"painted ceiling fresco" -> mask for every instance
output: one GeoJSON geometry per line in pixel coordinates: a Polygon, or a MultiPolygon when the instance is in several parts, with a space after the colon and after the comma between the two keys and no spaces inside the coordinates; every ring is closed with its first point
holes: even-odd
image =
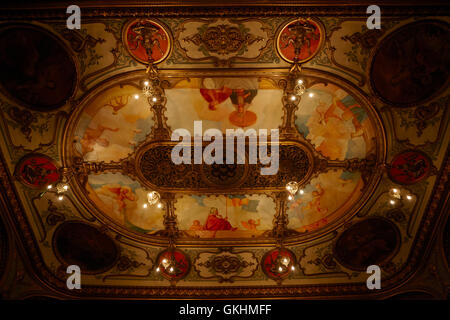
{"type": "MultiPolygon", "coordinates": [[[[0,67],[0,112],[1,180],[7,221],[17,227],[34,271],[50,290],[37,295],[52,297],[76,297],[79,293],[67,290],[65,283],[67,265],[77,264],[83,270],[83,297],[219,297],[260,296],[297,297],[327,297],[392,296],[404,280],[416,273],[437,226],[448,216],[448,180],[450,35],[448,14],[427,13],[416,19],[389,8],[380,29],[367,30],[365,9],[356,14],[343,7],[329,12],[309,8],[244,10],[238,16],[231,10],[199,12],[195,15],[178,8],[142,13],[139,7],[126,12],[121,6],[89,12],[78,31],[66,29],[64,11],[55,15],[43,8],[40,16],[12,10],[0,15],[0,67]],[[280,130],[280,166],[276,175],[262,176],[259,171],[265,165],[248,163],[249,154],[242,165],[173,164],[171,133],[180,127],[194,133],[194,121],[201,121],[203,131],[215,128],[224,132],[228,129],[280,130]],[[382,268],[383,288],[379,293],[370,292],[366,286],[367,266],[375,264],[382,268]],[[161,90],[151,98],[142,94],[148,80],[161,90]],[[289,200],[285,185],[296,180],[301,189],[289,200]],[[66,176],[68,187],[62,198],[53,188],[66,176]],[[292,98],[298,76],[306,87],[302,95],[292,98]],[[287,261],[282,272],[273,269],[274,261],[283,255],[287,261]],[[150,190],[160,193],[159,205],[147,202],[150,190]],[[167,260],[173,259],[177,270],[167,271],[167,260]]],[[[448,285],[448,223],[440,241],[447,270],[436,270],[448,285]]],[[[9,254],[8,237],[1,235],[0,272],[21,267],[3,264],[4,257],[9,254]]],[[[31,295],[24,286],[6,292],[6,296],[23,298],[31,295]]],[[[0,276],[7,288],[20,280],[0,276]]],[[[421,290],[434,298],[443,293],[421,290]]]]}

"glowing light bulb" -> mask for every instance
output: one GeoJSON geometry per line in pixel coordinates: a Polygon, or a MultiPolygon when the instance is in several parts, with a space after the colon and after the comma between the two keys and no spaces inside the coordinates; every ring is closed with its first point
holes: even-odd
{"type": "Polygon", "coordinates": [[[172,272],[174,271],[174,268],[172,267],[170,267],[169,271],[172,272]]]}
{"type": "Polygon", "coordinates": [[[154,102],[156,102],[158,99],[155,97],[153,97],[152,100],[154,102]]]}
{"type": "Polygon", "coordinates": [[[297,83],[299,84],[303,84],[303,80],[302,79],[298,79],[297,83]]]}
{"type": "Polygon", "coordinates": [[[293,266],[291,266],[291,270],[294,271],[295,271],[295,267],[293,266]]]}
{"type": "Polygon", "coordinates": [[[287,191],[289,192],[291,196],[295,195],[298,189],[298,183],[294,181],[292,181],[288,183],[287,182],[286,187],[287,191]]]}
{"type": "Polygon", "coordinates": [[[411,200],[414,198],[410,195],[408,195],[406,196],[407,200],[411,200]]]}
{"type": "Polygon", "coordinates": [[[279,272],[282,272],[282,267],[280,267],[278,268],[279,272]]]}
{"type": "Polygon", "coordinates": [[[290,194],[288,197],[289,202],[290,201],[294,199],[293,198],[290,194]]]}
{"type": "Polygon", "coordinates": [[[304,190],[301,189],[299,192],[300,194],[304,194],[304,190]]]}
{"type": "Polygon", "coordinates": [[[395,203],[395,201],[393,200],[391,200],[389,201],[391,205],[394,205],[395,203]]]}
{"type": "Polygon", "coordinates": [[[146,80],[144,83],[145,86],[148,86],[149,84],[148,80],[147,82],[146,80]]]}
{"type": "Polygon", "coordinates": [[[48,191],[49,190],[52,189],[52,185],[51,184],[47,186],[48,191]]]}
{"type": "Polygon", "coordinates": [[[158,266],[156,269],[156,272],[160,272],[160,268],[158,266]]]}
{"type": "Polygon", "coordinates": [[[162,261],[162,263],[166,264],[168,262],[167,259],[164,258],[162,261]]]}
{"type": "Polygon", "coordinates": [[[64,185],[63,189],[66,191],[70,188],[69,187],[68,185],[64,185]]]}
{"type": "Polygon", "coordinates": [[[394,188],[392,190],[393,193],[397,193],[398,191],[398,189],[394,188]]]}
{"type": "Polygon", "coordinates": [[[160,203],[158,203],[157,206],[160,210],[162,208],[162,204],[160,203]]]}
{"type": "Polygon", "coordinates": [[[147,204],[143,204],[143,208],[145,209],[149,206],[147,204]]]}
{"type": "Polygon", "coordinates": [[[159,202],[160,196],[158,192],[154,191],[147,193],[147,200],[150,205],[153,205],[159,202]]]}
{"type": "Polygon", "coordinates": [[[59,196],[58,199],[60,201],[64,200],[63,199],[63,196],[59,196]]]}
{"type": "Polygon", "coordinates": [[[290,99],[293,101],[297,100],[296,99],[296,96],[294,95],[292,95],[290,99]]]}
{"type": "Polygon", "coordinates": [[[311,98],[315,95],[313,93],[309,93],[309,97],[311,98]]]}
{"type": "Polygon", "coordinates": [[[286,265],[288,262],[287,258],[284,258],[283,261],[286,265]]]}
{"type": "Polygon", "coordinates": [[[134,97],[136,100],[139,99],[139,95],[137,94],[135,94],[134,97]]]}

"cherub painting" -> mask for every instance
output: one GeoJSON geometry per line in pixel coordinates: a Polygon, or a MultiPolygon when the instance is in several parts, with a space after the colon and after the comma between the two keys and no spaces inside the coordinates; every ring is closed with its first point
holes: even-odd
{"type": "Polygon", "coordinates": [[[241,221],[242,224],[245,229],[252,231],[256,231],[258,226],[260,226],[261,222],[261,221],[260,217],[256,222],[254,219],[250,219],[247,221],[241,221]]]}
{"type": "MultiPolygon", "coordinates": [[[[325,191],[321,186],[320,184],[316,184],[315,188],[317,189],[313,191],[312,192],[312,200],[306,203],[305,207],[304,205],[304,210],[322,214],[326,214],[328,211],[328,209],[322,206],[320,202],[321,199],[325,192],[325,191]]],[[[294,206],[294,207],[299,204],[303,202],[301,198],[291,204],[294,206]]]]}
{"type": "Polygon", "coordinates": [[[139,143],[143,141],[150,131],[153,123],[152,115],[147,103],[144,99],[135,98],[138,93],[138,89],[128,85],[119,86],[108,89],[95,98],[84,108],[82,113],[77,121],[74,140],[74,152],[86,161],[116,161],[127,156],[136,148],[139,143]]]}
{"type": "Polygon", "coordinates": [[[97,190],[96,191],[97,195],[104,195],[109,197],[115,202],[113,206],[120,214],[126,209],[127,205],[127,201],[135,201],[136,197],[131,188],[127,186],[113,185],[106,185],[97,190]]]}
{"type": "Polygon", "coordinates": [[[297,115],[296,125],[305,138],[309,140],[321,154],[333,160],[342,160],[350,158],[363,158],[374,148],[372,138],[374,134],[368,118],[367,112],[359,104],[354,98],[341,89],[330,84],[326,87],[320,84],[313,87],[314,96],[302,99],[297,115]]]}
{"type": "Polygon", "coordinates": [[[83,136],[80,141],[82,153],[84,155],[94,150],[95,144],[105,147],[109,147],[110,142],[107,138],[101,137],[104,131],[108,130],[113,132],[117,132],[120,128],[110,128],[99,124],[94,128],[90,127],[86,128],[83,136]]]}
{"type": "Polygon", "coordinates": [[[332,171],[320,174],[317,178],[313,178],[309,184],[303,188],[303,194],[297,193],[292,201],[288,203],[289,228],[302,232],[313,231],[331,222],[346,212],[346,208],[351,205],[355,198],[353,194],[359,193],[362,186],[362,180],[359,173],[346,172],[342,170],[335,171],[337,172],[332,171]]]}
{"type": "Polygon", "coordinates": [[[140,184],[121,174],[116,174],[109,173],[98,175],[89,175],[87,189],[89,193],[89,197],[102,212],[118,223],[133,231],[141,233],[151,233],[163,229],[163,217],[164,211],[157,207],[147,205],[144,209],[143,205],[147,203],[146,191],[140,184]]]}

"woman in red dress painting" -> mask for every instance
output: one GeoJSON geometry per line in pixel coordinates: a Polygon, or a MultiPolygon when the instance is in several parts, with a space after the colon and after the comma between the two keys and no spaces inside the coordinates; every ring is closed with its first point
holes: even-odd
{"type": "Polygon", "coordinates": [[[216,231],[221,230],[229,230],[233,231],[237,229],[236,227],[233,228],[231,224],[227,220],[227,219],[222,217],[218,212],[218,209],[213,207],[212,209],[211,207],[208,217],[204,226],[204,230],[216,231]]]}

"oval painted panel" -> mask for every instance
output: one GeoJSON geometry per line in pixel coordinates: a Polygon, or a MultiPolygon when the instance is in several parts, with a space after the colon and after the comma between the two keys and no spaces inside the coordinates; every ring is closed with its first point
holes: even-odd
{"type": "Polygon", "coordinates": [[[448,25],[438,21],[425,21],[407,25],[394,32],[382,41],[372,63],[371,74],[372,87],[384,101],[399,106],[406,106],[421,102],[431,97],[447,86],[448,76],[450,68],[450,35],[448,25]]]}
{"type": "Polygon", "coordinates": [[[389,260],[394,255],[400,244],[400,235],[396,226],[388,220],[374,217],[364,220],[355,224],[345,231],[338,239],[335,245],[335,257],[344,266],[354,270],[366,270],[369,265],[380,265],[389,260]]]}
{"type": "Polygon", "coordinates": [[[43,29],[32,26],[21,25],[4,28],[0,31],[0,72],[0,83],[4,90],[11,96],[29,108],[40,111],[52,110],[62,106],[73,93],[75,86],[77,74],[74,62],[61,43],[43,29]]]}
{"type": "Polygon", "coordinates": [[[371,116],[370,107],[359,100],[357,96],[348,90],[332,83],[326,85],[322,83],[317,83],[308,88],[309,94],[303,96],[295,113],[295,124],[298,130],[315,148],[320,153],[324,156],[332,160],[341,160],[357,158],[361,159],[365,158],[376,149],[376,138],[379,134],[375,125],[375,118],[371,116]]]}
{"type": "Polygon", "coordinates": [[[413,150],[409,150],[400,153],[395,156],[391,162],[390,167],[388,173],[391,180],[399,184],[408,185],[416,183],[426,178],[429,174],[432,167],[432,163],[428,156],[420,151],[413,150]]]}
{"type": "Polygon", "coordinates": [[[83,273],[100,273],[109,269],[114,265],[119,255],[119,251],[113,240],[109,237],[101,232],[96,228],[84,223],[78,222],[66,222],[59,226],[54,235],[53,240],[53,245],[57,256],[63,264],[72,265],[78,265],[83,273]]]}
{"type": "Polygon", "coordinates": [[[103,161],[107,162],[125,158],[134,151],[137,145],[142,142],[150,132],[154,122],[151,111],[146,100],[141,98],[136,99],[141,92],[140,89],[130,85],[122,85],[118,84],[102,91],[92,99],[85,104],[82,111],[78,116],[72,138],[73,148],[74,155],[82,158],[86,161],[103,161]]]}

